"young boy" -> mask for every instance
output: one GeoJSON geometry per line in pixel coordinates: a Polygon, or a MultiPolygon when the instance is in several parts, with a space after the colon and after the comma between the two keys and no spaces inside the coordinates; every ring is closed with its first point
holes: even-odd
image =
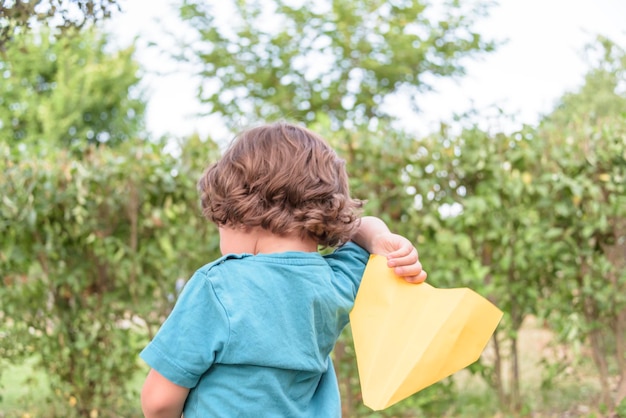
{"type": "Polygon", "coordinates": [[[373,217],[359,218],[360,201],[350,197],[345,164],[322,138],[302,127],[280,122],[251,129],[240,134],[218,162],[208,168],[199,183],[203,214],[218,226],[222,257],[198,270],[185,286],[172,312],[150,344],[142,351],[141,356],[151,367],[142,391],[142,407],[146,417],[180,417],[184,410],[184,418],[207,417],[338,417],[341,413],[338,387],[330,355],[336,341],[346,324],[370,253],[386,255],[389,266],[408,281],[419,283],[426,279],[414,247],[407,239],[391,233],[383,222],[373,217]],[[339,248],[324,257],[317,252],[319,245],[339,248]]]}

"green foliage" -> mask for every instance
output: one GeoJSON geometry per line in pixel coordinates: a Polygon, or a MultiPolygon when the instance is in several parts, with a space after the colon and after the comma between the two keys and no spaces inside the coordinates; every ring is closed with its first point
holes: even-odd
{"type": "MultiPolygon", "coordinates": [[[[500,134],[492,135],[472,127],[455,136],[445,129],[422,142],[422,152],[415,160],[430,178],[419,201],[428,209],[414,215],[412,221],[419,225],[426,243],[421,249],[421,258],[427,261],[430,272],[430,281],[439,287],[452,287],[467,286],[492,300],[505,314],[493,341],[494,357],[484,357],[480,366],[470,369],[480,374],[498,395],[501,405],[517,410],[521,404],[517,334],[526,315],[534,313],[545,255],[545,247],[540,238],[546,227],[538,213],[538,206],[548,198],[536,184],[537,161],[540,154],[530,130],[508,135],[500,134]]],[[[418,176],[411,180],[412,184],[418,183],[425,173],[414,170],[418,176]]]]}
{"type": "Polygon", "coordinates": [[[433,78],[463,74],[462,59],[492,50],[494,46],[473,29],[474,21],[484,13],[485,5],[479,2],[473,9],[459,2],[448,2],[435,13],[427,2],[414,0],[400,2],[339,0],[333,1],[304,1],[295,6],[280,0],[261,2],[229,2],[234,11],[226,26],[215,16],[215,2],[185,0],[180,10],[181,18],[192,27],[198,39],[189,44],[179,58],[193,62],[203,80],[199,95],[200,100],[207,104],[207,111],[220,113],[230,126],[285,117],[301,121],[312,122],[324,117],[330,117],[333,129],[365,124],[372,118],[385,118],[384,102],[400,91],[411,96],[417,106],[417,94],[431,88],[433,78]]]}
{"type": "MultiPolygon", "coordinates": [[[[347,160],[354,181],[353,190],[356,195],[369,200],[367,210],[386,219],[393,229],[421,243],[420,253],[432,283],[440,287],[467,286],[492,299],[505,313],[492,347],[496,356],[486,356],[470,370],[479,374],[496,392],[501,405],[516,410],[523,409],[518,333],[528,315],[563,319],[556,327],[584,339],[602,325],[606,331],[600,341],[603,350],[619,347],[619,328],[610,329],[610,325],[617,323],[624,310],[624,226],[625,191],[623,117],[609,121],[605,118],[595,125],[585,118],[585,124],[555,131],[552,137],[529,127],[510,135],[487,133],[475,128],[452,135],[444,126],[439,134],[417,140],[407,139],[385,126],[328,136],[347,160]],[[593,322],[586,322],[583,313],[591,307],[593,322]],[[589,272],[576,280],[586,268],[579,260],[587,260],[589,272]],[[570,136],[564,140],[563,132],[570,136]]],[[[433,412],[437,407],[431,402],[425,410],[433,412]]]]}
{"type": "MultiPolygon", "coordinates": [[[[141,156],[141,143],[123,147],[142,128],[144,104],[137,88],[138,68],[132,57],[133,49],[110,53],[106,51],[106,38],[93,30],[66,31],[64,37],[56,38],[45,27],[37,31],[17,34],[0,58],[0,69],[3,81],[0,85],[0,163],[2,199],[0,206],[0,277],[4,285],[0,290],[0,351],[4,361],[15,362],[25,358],[35,358],[46,371],[55,390],[50,392],[59,402],[51,403],[50,413],[69,416],[63,408],[69,405],[74,412],[85,415],[86,408],[116,408],[133,396],[124,390],[126,380],[137,368],[137,364],[117,360],[136,357],[138,334],[129,324],[149,309],[128,310],[130,296],[136,302],[144,288],[136,283],[136,275],[142,272],[157,274],[135,263],[144,250],[137,247],[139,233],[136,206],[140,200],[138,184],[144,183],[126,151],[136,158],[141,156]],[[115,155],[96,146],[105,143],[121,147],[121,154],[115,155]],[[116,405],[109,405],[111,398],[115,398],[116,405]]],[[[164,185],[153,185],[151,193],[161,194],[164,185]]],[[[144,144],[152,155],[158,151],[155,145],[144,144]]],[[[157,302],[154,308],[163,310],[162,303],[157,302]]],[[[171,158],[163,161],[173,167],[171,158]]]]}
{"type": "Polygon", "coordinates": [[[26,1],[0,0],[0,51],[4,51],[13,38],[29,31],[32,27],[42,23],[46,26],[53,26],[61,30],[62,35],[66,30],[81,28],[87,24],[108,18],[119,8],[118,0],[87,0],[75,1],[53,0],[32,0],[26,1]]]}
{"type": "Polygon", "coordinates": [[[626,79],[626,54],[610,42],[603,40],[597,45],[604,49],[603,58],[590,72],[583,87],[578,92],[566,95],[560,107],[541,124],[540,135],[546,146],[543,150],[545,177],[555,205],[542,214],[552,222],[550,233],[559,238],[550,242],[555,253],[550,267],[552,280],[548,283],[549,295],[543,308],[564,341],[581,341],[589,344],[603,392],[603,401],[609,410],[626,397],[626,333],[626,187],[626,96],[621,88],[626,79]],[[622,386],[618,391],[612,390],[610,380],[614,373],[622,386]]]}
{"type": "Polygon", "coordinates": [[[9,46],[4,55],[0,55],[0,71],[2,78],[0,85],[0,135],[11,144],[13,150],[44,153],[50,148],[62,148],[75,151],[78,156],[88,144],[105,143],[109,145],[118,145],[139,133],[143,128],[144,103],[137,85],[139,81],[139,68],[132,58],[133,48],[111,53],[106,52],[107,38],[93,30],[69,33],[61,38],[55,38],[46,30],[17,37],[9,46]]]}
{"type": "Polygon", "coordinates": [[[315,130],[325,136],[341,157],[346,160],[351,180],[351,190],[353,195],[367,202],[367,212],[382,218],[393,228],[401,228],[408,237],[417,237],[417,231],[408,232],[406,223],[408,214],[413,211],[414,197],[418,192],[410,181],[408,171],[412,169],[410,156],[416,152],[419,144],[414,138],[391,128],[387,122],[380,122],[376,129],[360,127],[352,130],[333,132],[329,124],[321,121],[312,125],[315,130]]]}
{"type": "Polygon", "coordinates": [[[4,286],[0,291],[2,326],[0,337],[0,354],[16,362],[25,357],[36,357],[54,389],[50,412],[59,416],[86,416],[93,410],[99,411],[100,416],[115,416],[136,403],[137,393],[127,391],[126,384],[138,370],[137,354],[164,319],[176,295],[176,279],[186,279],[196,268],[218,255],[217,235],[199,215],[195,183],[200,173],[188,162],[187,155],[198,152],[194,147],[202,148],[207,158],[215,158],[217,147],[209,143],[191,140],[182,147],[182,157],[178,160],[162,151],[162,145],[132,141],[113,149],[91,146],[79,159],[64,151],[40,157],[14,159],[7,145],[2,145],[0,164],[3,180],[0,184],[0,233],[3,237],[0,249],[0,270],[4,286]]]}

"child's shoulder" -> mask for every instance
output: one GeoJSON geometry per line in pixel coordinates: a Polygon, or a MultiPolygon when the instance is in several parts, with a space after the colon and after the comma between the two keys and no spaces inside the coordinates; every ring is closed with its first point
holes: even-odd
{"type": "Polygon", "coordinates": [[[202,266],[196,270],[193,274],[184,284],[184,288],[202,288],[206,286],[214,287],[218,284],[223,282],[225,278],[234,276],[239,269],[246,268],[241,264],[248,264],[246,263],[235,263],[229,262],[245,259],[250,256],[247,254],[230,254],[221,257],[202,266]]]}

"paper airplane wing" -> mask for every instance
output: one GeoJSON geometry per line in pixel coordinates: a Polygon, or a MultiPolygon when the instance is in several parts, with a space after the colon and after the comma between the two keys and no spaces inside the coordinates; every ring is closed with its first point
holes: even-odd
{"type": "Polygon", "coordinates": [[[502,312],[489,301],[468,288],[446,289],[437,289],[426,283],[412,284],[397,276],[387,267],[385,257],[372,255],[366,268],[350,317],[361,388],[364,404],[375,410],[383,409],[456,372],[478,360],[502,316],[502,312]]]}

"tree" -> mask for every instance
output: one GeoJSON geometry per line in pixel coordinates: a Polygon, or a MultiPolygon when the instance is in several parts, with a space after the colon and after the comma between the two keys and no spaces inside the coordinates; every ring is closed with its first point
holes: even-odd
{"type": "Polygon", "coordinates": [[[81,0],[77,1],[61,0],[0,0],[0,51],[5,51],[6,47],[14,37],[29,31],[34,26],[41,25],[58,28],[62,31],[72,28],[79,29],[90,23],[109,18],[114,12],[119,10],[118,0],[81,0]]]}
{"type": "Polygon", "coordinates": [[[218,150],[215,144],[191,138],[181,145],[182,155],[177,158],[163,151],[164,144],[132,139],[115,148],[92,145],[78,158],[64,150],[52,150],[47,156],[25,155],[17,161],[6,143],[0,144],[0,193],[5,197],[0,203],[0,307],[0,358],[16,363],[25,358],[35,360],[35,367],[49,378],[51,398],[40,415],[72,417],[96,416],[103,417],[138,416],[138,394],[127,385],[142,367],[136,356],[161,324],[175,300],[178,282],[191,276],[193,271],[219,254],[218,232],[201,217],[195,184],[201,173],[197,161],[215,160],[218,150]]]}
{"type": "Polygon", "coordinates": [[[116,52],[106,52],[106,37],[89,28],[56,39],[44,28],[16,36],[0,59],[0,139],[0,187],[3,198],[0,207],[0,357],[15,363],[24,358],[34,359],[39,370],[44,370],[54,388],[47,413],[59,416],[116,416],[112,411],[128,406],[132,393],[127,391],[126,382],[139,370],[135,358],[141,339],[146,338],[164,313],[180,271],[188,271],[183,260],[172,260],[171,245],[179,245],[183,252],[189,237],[179,244],[175,238],[188,233],[196,234],[203,229],[194,225],[198,217],[190,213],[192,219],[172,230],[169,219],[196,209],[195,171],[161,151],[163,144],[147,142],[141,138],[144,104],[138,87],[138,66],[132,59],[132,48],[116,52]],[[146,325],[138,331],[135,321],[139,318],[146,325]],[[155,281],[161,274],[169,280],[155,281]]]}
{"type": "Polygon", "coordinates": [[[463,75],[463,59],[494,49],[494,44],[485,40],[473,28],[474,21],[486,11],[483,3],[471,9],[457,1],[449,1],[437,12],[423,0],[411,0],[391,2],[379,0],[364,2],[351,0],[303,1],[296,6],[284,0],[219,2],[231,6],[233,11],[226,24],[216,18],[217,2],[185,0],[180,10],[181,19],[190,25],[196,37],[180,51],[178,58],[193,63],[201,82],[198,99],[206,105],[206,113],[219,113],[230,127],[257,121],[284,117],[310,123],[323,115],[330,117],[333,129],[366,124],[373,119],[390,117],[384,105],[397,94],[408,94],[417,108],[419,93],[431,88],[434,78],[463,75]]]}
{"type": "Polygon", "coordinates": [[[417,188],[420,211],[414,211],[409,222],[419,229],[425,243],[420,252],[421,257],[429,266],[431,283],[439,287],[455,287],[466,286],[487,297],[504,312],[504,316],[493,338],[489,353],[469,369],[479,374],[494,391],[502,408],[518,412],[524,405],[518,334],[527,315],[536,313],[537,300],[540,296],[540,284],[545,277],[543,270],[546,246],[541,237],[547,225],[539,215],[540,207],[550,201],[549,193],[537,181],[541,168],[539,163],[541,150],[530,127],[512,134],[491,134],[474,127],[455,133],[443,126],[439,133],[433,134],[421,141],[421,149],[415,156],[408,182],[417,188]]]}
{"type": "Polygon", "coordinates": [[[539,134],[545,145],[543,152],[547,181],[556,202],[541,215],[551,220],[553,227],[547,232],[554,235],[553,245],[557,250],[552,270],[553,281],[549,282],[550,297],[545,300],[546,315],[564,338],[574,338],[589,344],[602,389],[602,403],[610,410],[621,403],[626,408],[626,278],[626,96],[621,86],[626,82],[626,52],[606,38],[600,38],[590,48],[599,58],[586,76],[584,85],[577,91],[565,94],[554,112],[546,117],[540,125],[539,134]],[[612,386],[610,376],[616,374],[617,387],[612,386]]]}
{"type": "Polygon", "coordinates": [[[35,147],[41,148],[43,153],[47,147],[58,147],[70,149],[80,153],[87,144],[101,144],[116,145],[141,132],[143,128],[143,115],[145,106],[138,84],[140,75],[138,65],[132,58],[133,48],[110,53],[106,51],[107,38],[92,28],[61,38],[53,38],[47,29],[20,36],[9,45],[5,56],[0,58],[0,68],[4,79],[0,87],[0,135],[15,148],[29,146],[32,152],[35,147]]]}

